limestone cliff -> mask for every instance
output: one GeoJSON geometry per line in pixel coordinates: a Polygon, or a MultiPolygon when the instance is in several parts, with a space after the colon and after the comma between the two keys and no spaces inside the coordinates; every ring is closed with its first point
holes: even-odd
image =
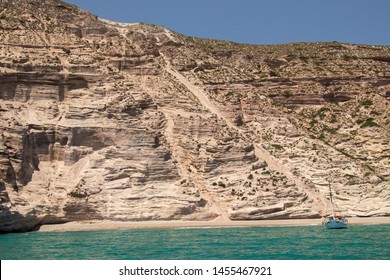
{"type": "Polygon", "coordinates": [[[272,46],[246,45],[187,37],[158,26],[143,24],[123,24],[101,19],[76,7],[57,0],[1,0],[0,8],[0,231],[26,231],[40,224],[84,220],[114,220],[121,221],[154,220],[266,219],[319,217],[330,210],[328,187],[330,182],[337,206],[344,213],[355,216],[381,216],[390,214],[390,116],[390,47],[336,43],[302,43],[272,46]]]}

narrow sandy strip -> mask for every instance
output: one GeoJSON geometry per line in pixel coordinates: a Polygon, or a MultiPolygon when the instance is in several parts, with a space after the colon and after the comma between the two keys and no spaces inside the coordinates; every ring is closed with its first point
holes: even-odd
{"type": "MultiPolygon", "coordinates": [[[[267,220],[245,221],[195,221],[153,221],[131,222],[98,221],[80,222],[71,222],[63,224],[49,225],[44,225],[40,227],[39,232],[56,232],[79,231],[115,230],[151,229],[161,229],[184,228],[206,228],[210,227],[214,228],[219,227],[254,227],[287,226],[298,226],[321,225],[321,219],[291,219],[287,220],[267,220]]],[[[368,218],[349,218],[350,226],[368,224],[366,225],[375,224],[390,224],[390,217],[372,217],[368,218]]]]}

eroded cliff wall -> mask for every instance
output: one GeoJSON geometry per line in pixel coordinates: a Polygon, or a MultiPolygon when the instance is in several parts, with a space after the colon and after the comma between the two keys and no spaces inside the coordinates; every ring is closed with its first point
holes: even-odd
{"type": "Polygon", "coordinates": [[[56,0],[36,1],[20,0],[0,2],[0,231],[27,231],[40,224],[82,220],[101,220],[244,219],[266,219],[318,217],[330,211],[329,198],[329,182],[334,193],[337,206],[346,214],[361,216],[389,215],[390,211],[389,165],[390,47],[352,45],[339,43],[318,43],[271,46],[246,45],[187,37],[158,26],[142,24],[122,24],[100,19],[71,5],[56,0]]]}

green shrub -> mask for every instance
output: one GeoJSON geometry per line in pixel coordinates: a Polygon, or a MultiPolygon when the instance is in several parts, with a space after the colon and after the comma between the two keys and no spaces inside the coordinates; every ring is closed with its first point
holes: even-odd
{"type": "Polygon", "coordinates": [[[361,128],[370,127],[379,127],[379,126],[376,122],[375,123],[373,118],[372,118],[367,118],[365,122],[361,125],[361,128]]]}
{"type": "Polygon", "coordinates": [[[366,101],[365,99],[362,103],[363,106],[367,107],[373,105],[373,101],[368,99],[366,101]]]}
{"type": "Polygon", "coordinates": [[[279,150],[283,150],[283,147],[281,145],[277,144],[272,144],[271,146],[276,149],[279,150]]]}
{"type": "Polygon", "coordinates": [[[374,110],[369,113],[372,115],[377,115],[378,116],[382,114],[374,110]]]}

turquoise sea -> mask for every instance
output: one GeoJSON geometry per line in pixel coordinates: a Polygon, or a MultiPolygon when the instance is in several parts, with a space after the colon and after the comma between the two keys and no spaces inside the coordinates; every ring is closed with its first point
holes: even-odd
{"type": "Polygon", "coordinates": [[[145,230],[72,232],[52,233],[35,232],[0,235],[0,260],[14,260],[19,259],[26,260],[47,259],[92,260],[108,259],[117,260],[208,260],[231,260],[235,259],[266,260],[357,260],[361,259],[366,260],[390,259],[390,225],[351,225],[349,229],[343,230],[328,230],[320,226],[290,227],[251,227],[229,228],[196,228],[145,230]]]}

